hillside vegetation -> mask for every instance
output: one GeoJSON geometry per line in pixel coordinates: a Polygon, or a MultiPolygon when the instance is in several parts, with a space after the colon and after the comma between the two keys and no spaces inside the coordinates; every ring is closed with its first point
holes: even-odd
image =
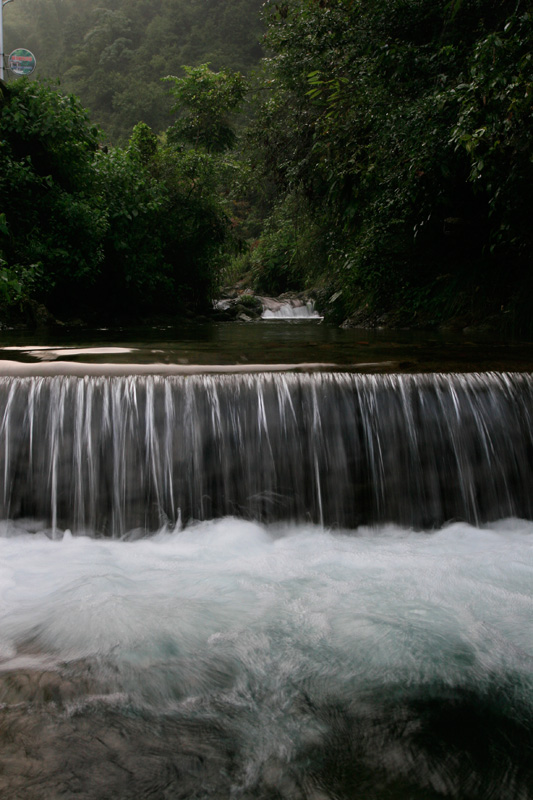
{"type": "Polygon", "coordinates": [[[85,281],[85,302],[111,289],[141,306],[204,305],[221,282],[244,276],[257,291],[274,293],[313,286],[330,319],[372,322],[388,311],[400,324],[439,324],[454,317],[461,324],[488,319],[494,326],[531,327],[533,168],[533,17],[526,0],[300,0],[260,3],[199,0],[20,0],[9,7],[9,39],[36,52],[42,74],[61,77],[60,92],[28,80],[9,83],[1,110],[0,242],[7,295],[26,294],[61,308],[77,302],[76,286],[85,281]],[[21,216],[9,206],[15,192],[18,206],[28,209],[21,216]],[[102,124],[106,134],[96,132],[91,122],[102,124]]]}
{"type": "Polygon", "coordinates": [[[17,0],[5,10],[5,39],[14,47],[26,47],[36,54],[40,76],[60,80],[62,91],[76,94],[90,111],[92,120],[103,128],[107,138],[115,144],[124,143],[136,122],[146,122],[156,133],[165,130],[170,123],[169,105],[162,78],[168,75],[179,75],[183,65],[196,66],[207,62],[215,72],[223,68],[246,73],[262,56],[260,41],[264,28],[260,18],[261,0],[17,0]]]}
{"type": "Polygon", "coordinates": [[[530,222],[533,205],[533,18],[529,4],[520,0],[452,0],[446,4],[428,0],[295,0],[267,6],[269,58],[263,64],[271,89],[260,109],[252,138],[256,171],[270,185],[273,207],[252,260],[262,267],[261,284],[277,288],[306,279],[313,264],[332,295],[338,293],[337,314],[343,318],[360,308],[401,310],[406,321],[438,322],[453,315],[474,314],[530,318],[533,230],[530,222]]]}

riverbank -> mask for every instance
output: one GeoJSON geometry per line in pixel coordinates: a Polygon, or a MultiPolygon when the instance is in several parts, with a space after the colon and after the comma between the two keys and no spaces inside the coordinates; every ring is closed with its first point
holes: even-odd
{"type": "Polygon", "coordinates": [[[107,328],[112,329],[139,327],[174,327],[186,323],[228,322],[249,323],[264,319],[312,319],[343,329],[406,331],[426,331],[430,333],[476,335],[490,338],[529,341],[532,337],[531,319],[511,304],[502,304],[499,309],[476,303],[452,312],[435,314],[434,308],[421,306],[416,310],[402,306],[372,305],[361,298],[358,305],[351,297],[349,303],[341,292],[332,292],[321,287],[283,293],[274,297],[254,292],[245,280],[234,285],[223,287],[211,304],[200,309],[185,305],[178,305],[175,313],[143,313],[120,309],[112,313],[92,308],[82,309],[73,315],[68,313],[55,315],[44,305],[28,298],[16,304],[0,306],[0,331],[53,331],[107,328]],[[356,309],[347,313],[349,307],[356,309]]]}

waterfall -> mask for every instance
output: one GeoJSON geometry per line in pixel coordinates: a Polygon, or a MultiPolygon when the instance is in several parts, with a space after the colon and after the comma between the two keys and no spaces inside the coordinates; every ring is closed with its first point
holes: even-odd
{"type": "Polygon", "coordinates": [[[324,318],[316,311],[313,300],[308,302],[297,305],[290,302],[271,302],[269,307],[265,307],[262,314],[262,319],[269,320],[303,320],[316,319],[320,320],[324,318]]]}
{"type": "Polygon", "coordinates": [[[262,521],[307,521],[350,529],[362,524],[393,522],[418,528],[437,526],[454,519],[476,523],[512,516],[532,519],[532,382],[526,374],[431,375],[263,374],[247,375],[99,377],[7,378],[0,380],[0,473],[3,477],[1,518],[37,517],[45,520],[52,526],[119,537],[134,529],[157,530],[164,525],[231,515],[262,521]]]}

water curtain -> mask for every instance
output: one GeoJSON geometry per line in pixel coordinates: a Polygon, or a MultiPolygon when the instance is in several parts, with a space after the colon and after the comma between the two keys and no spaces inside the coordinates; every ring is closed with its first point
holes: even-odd
{"type": "Polygon", "coordinates": [[[228,515],[263,521],[307,521],[346,528],[388,522],[427,529],[457,518],[475,524],[511,516],[532,519],[533,436],[532,431],[533,396],[531,376],[523,374],[360,375],[327,373],[303,375],[289,374],[101,377],[5,378],[0,381],[0,472],[3,481],[1,518],[43,518],[51,527],[114,537],[228,515]]]}

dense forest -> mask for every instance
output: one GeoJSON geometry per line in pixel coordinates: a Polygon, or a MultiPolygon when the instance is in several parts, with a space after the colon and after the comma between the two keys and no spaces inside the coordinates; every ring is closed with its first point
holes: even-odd
{"type": "Polygon", "coordinates": [[[389,0],[322,2],[303,1],[267,7],[268,47],[273,54],[267,63],[273,88],[259,115],[255,132],[260,168],[276,186],[277,202],[260,244],[274,277],[287,260],[279,258],[279,247],[289,249],[296,281],[312,262],[324,267],[332,291],[340,291],[338,315],[352,314],[357,306],[404,309],[406,319],[437,322],[444,317],[476,311],[482,314],[517,314],[519,305],[530,318],[532,230],[529,220],[533,206],[533,18],[528,3],[517,0],[453,0],[445,4],[427,0],[389,0]]]}
{"type": "Polygon", "coordinates": [[[286,2],[183,0],[19,0],[6,8],[6,41],[35,51],[41,76],[58,77],[59,85],[32,79],[10,79],[2,89],[0,113],[0,249],[4,306],[28,300],[46,304],[60,319],[97,309],[111,315],[117,307],[150,313],[206,308],[222,282],[244,278],[255,291],[274,293],[303,288],[313,289],[331,320],[370,324],[383,318],[397,324],[438,324],[450,319],[525,330],[531,324],[533,171],[533,16],[525,0],[293,0],[286,2]]]}
{"type": "Polygon", "coordinates": [[[75,94],[90,111],[93,122],[101,126],[105,136],[115,144],[124,144],[136,122],[143,121],[157,133],[169,126],[169,105],[162,78],[168,75],[178,75],[183,65],[196,66],[208,62],[213,70],[228,69],[246,74],[263,56],[260,41],[264,28],[260,16],[262,0],[106,0],[16,0],[5,13],[5,39],[29,49],[37,56],[40,75],[59,80],[62,92],[75,94]]]}

